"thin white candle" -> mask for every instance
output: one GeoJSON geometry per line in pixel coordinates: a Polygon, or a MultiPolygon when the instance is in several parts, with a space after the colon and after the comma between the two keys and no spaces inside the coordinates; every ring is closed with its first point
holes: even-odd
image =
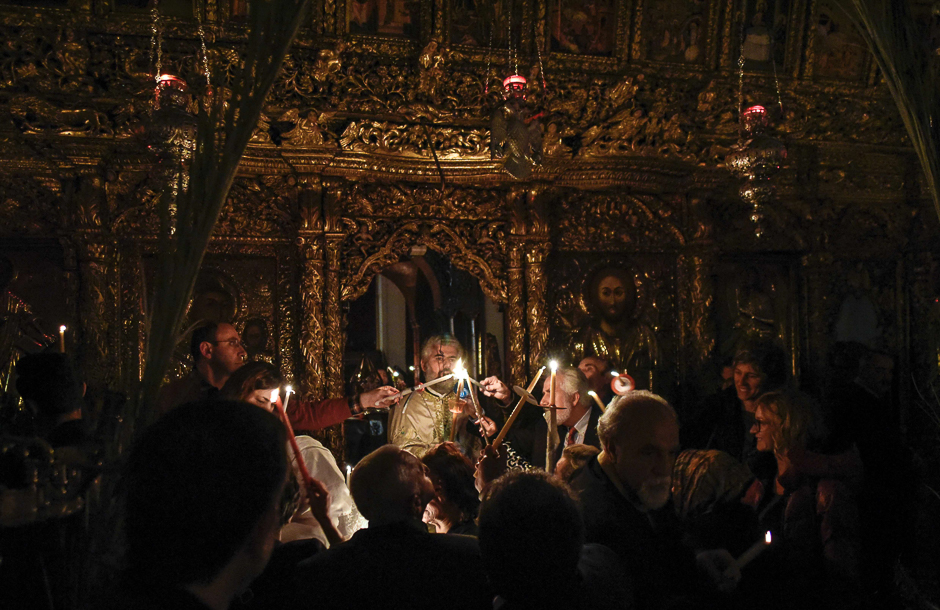
{"type": "Polygon", "coordinates": [[[284,412],[286,413],[291,394],[293,393],[292,386],[288,384],[285,389],[285,399],[283,405],[284,412]]]}
{"type": "Polygon", "coordinates": [[[739,571],[761,554],[764,550],[770,546],[772,542],[772,536],[770,531],[767,531],[763,540],[757,542],[744,552],[741,556],[736,559],[735,564],[739,571]]]}
{"type": "Polygon", "coordinates": [[[440,383],[450,379],[454,378],[454,374],[449,374],[426,383],[420,384],[396,394],[393,394],[380,399],[375,402],[373,406],[378,406],[382,402],[398,397],[403,397],[408,395],[415,391],[421,390],[426,387],[440,383]]]}
{"type": "Polygon", "coordinates": [[[601,410],[602,412],[606,412],[606,407],[600,399],[595,391],[591,390],[587,394],[592,397],[592,398],[601,410]]]}
{"type": "Polygon", "coordinates": [[[65,353],[66,350],[65,345],[65,332],[67,328],[64,324],[59,327],[59,349],[60,353],[65,353]]]}

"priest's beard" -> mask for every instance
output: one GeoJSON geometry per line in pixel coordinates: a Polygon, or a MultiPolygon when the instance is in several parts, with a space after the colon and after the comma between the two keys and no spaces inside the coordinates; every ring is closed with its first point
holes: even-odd
{"type": "Polygon", "coordinates": [[[637,493],[638,497],[645,507],[651,510],[655,510],[663,507],[668,502],[671,491],[671,477],[656,477],[643,483],[637,493]]]}

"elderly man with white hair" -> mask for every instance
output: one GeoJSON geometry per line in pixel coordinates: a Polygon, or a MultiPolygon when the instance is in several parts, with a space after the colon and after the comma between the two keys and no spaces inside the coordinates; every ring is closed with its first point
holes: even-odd
{"type": "Polygon", "coordinates": [[[684,544],[681,527],[670,504],[672,470],[679,450],[679,427],[677,415],[669,403],[659,396],[645,391],[634,391],[617,399],[599,420],[597,430],[602,450],[570,483],[580,499],[586,528],[586,542],[606,545],[620,556],[636,589],[637,607],[650,608],[668,607],[679,601],[702,600],[708,589],[728,591],[734,588],[741,575],[728,551],[694,549],[684,544]]]}

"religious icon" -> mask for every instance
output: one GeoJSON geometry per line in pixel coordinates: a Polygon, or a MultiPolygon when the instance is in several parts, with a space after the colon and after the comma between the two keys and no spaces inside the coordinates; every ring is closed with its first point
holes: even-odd
{"type": "Polygon", "coordinates": [[[783,64],[790,5],[789,0],[749,0],[745,8],[744,38],[740,53],[745,60],[745,67],[750,70],[772,70],[775,64],[779,69],[783,64]]]}
{"type": "Polygon", "coordinates": [[[831,3],[823,3],[819,8],[813,46],[815,55],[814,76],[848,80],[858,80],[864,75],[868,56],[868,47],[855,29],[847,15],[837,6],[831,3]]]}
{"type": "Polygon", "coordinates": [[[657,2],[650,5],[644,21],[648,21],[649,25],[644,27],[645,31],[647,57],[652,60],[685,63],[700,63],[703,56],[705,7],[703,0],[674,0],[670,2],[657,2]]]}
{"type": "MultiPolygon", "coordinates": [[[[472,0],[451,0],[448,16],[448,24],[449,40],[453,44],[482,47],[506,48],[507,44],[507,37],[509,29],[508,16],[508,5],[502,0],[495,0],[490,3],[483,3],[472,0]]],[[[521,23],[521,12],[517,11],[519,15],[513,15],[513,22],[521,23]]],[[[520,3],[517,8],[521,9],[520,3]]]]}
{"type": "Polygon", "coordinates": [[[576,347],[581,356],[597,356],[607,359],[611,366],[632,376],[640,389],[651,389],[652,373],[659,360],[657,340],[652,328],[637,316],[637,287],[633,272],[623,267],[609,266],[598,270],[585,280],[585,301],[592,316],[590,324],[580,334],[576,347]]]}
{"type": "Polygon", "coordinates": [[[420,6],[419,0],[348,0],[347,17],[349,32],[353,34],[403,36],[416,39],[420,22],[419,10],[420,6]]]}
{"type": "Polygon", "coordinates": [[[269,335],[267,321],[263,318],[258,317],[249,319],[245,323],[241,335],[249,360],[255,361],[260,360],[271,363],[273,363],[273,359],[271,354],[268,349],[269,335]]]}
{"type": "Polygon", "coordinates": [[[551,24],[551,51],[588,55],[610,56],[613,52],[617,17],[616,4],[614,0],[556,0],[552,9],[551,24]]]}

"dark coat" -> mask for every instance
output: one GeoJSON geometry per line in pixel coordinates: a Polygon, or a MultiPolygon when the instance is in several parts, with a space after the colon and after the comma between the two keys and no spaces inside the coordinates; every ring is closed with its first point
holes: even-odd
{"type": "Polygon", "coordinates": [[[415,521],[368,528],[358,532],[348,541],[302,562],[297,570],[297,583],[302,607],[330,609],[405,608],[413,610],[466,609],[490,609],[492,599],[483,570],[477,539],[468,536],[430,534],[421,522],[415,521]]]}
{"type": "Polygon", "coordinates": [[[682,534],[671,504],[657,511],[643,512],[621,494],[607,476],[595,457],[575,477],[571,484],[578,497],[585,523],[586,542],[602,544],[615,552],[619,557],[630,579],[634,584],[637,608],[659,608],[668,605],[670,601],[690,596],[698,582],[693,552],[682,544],[682,534]]]}

